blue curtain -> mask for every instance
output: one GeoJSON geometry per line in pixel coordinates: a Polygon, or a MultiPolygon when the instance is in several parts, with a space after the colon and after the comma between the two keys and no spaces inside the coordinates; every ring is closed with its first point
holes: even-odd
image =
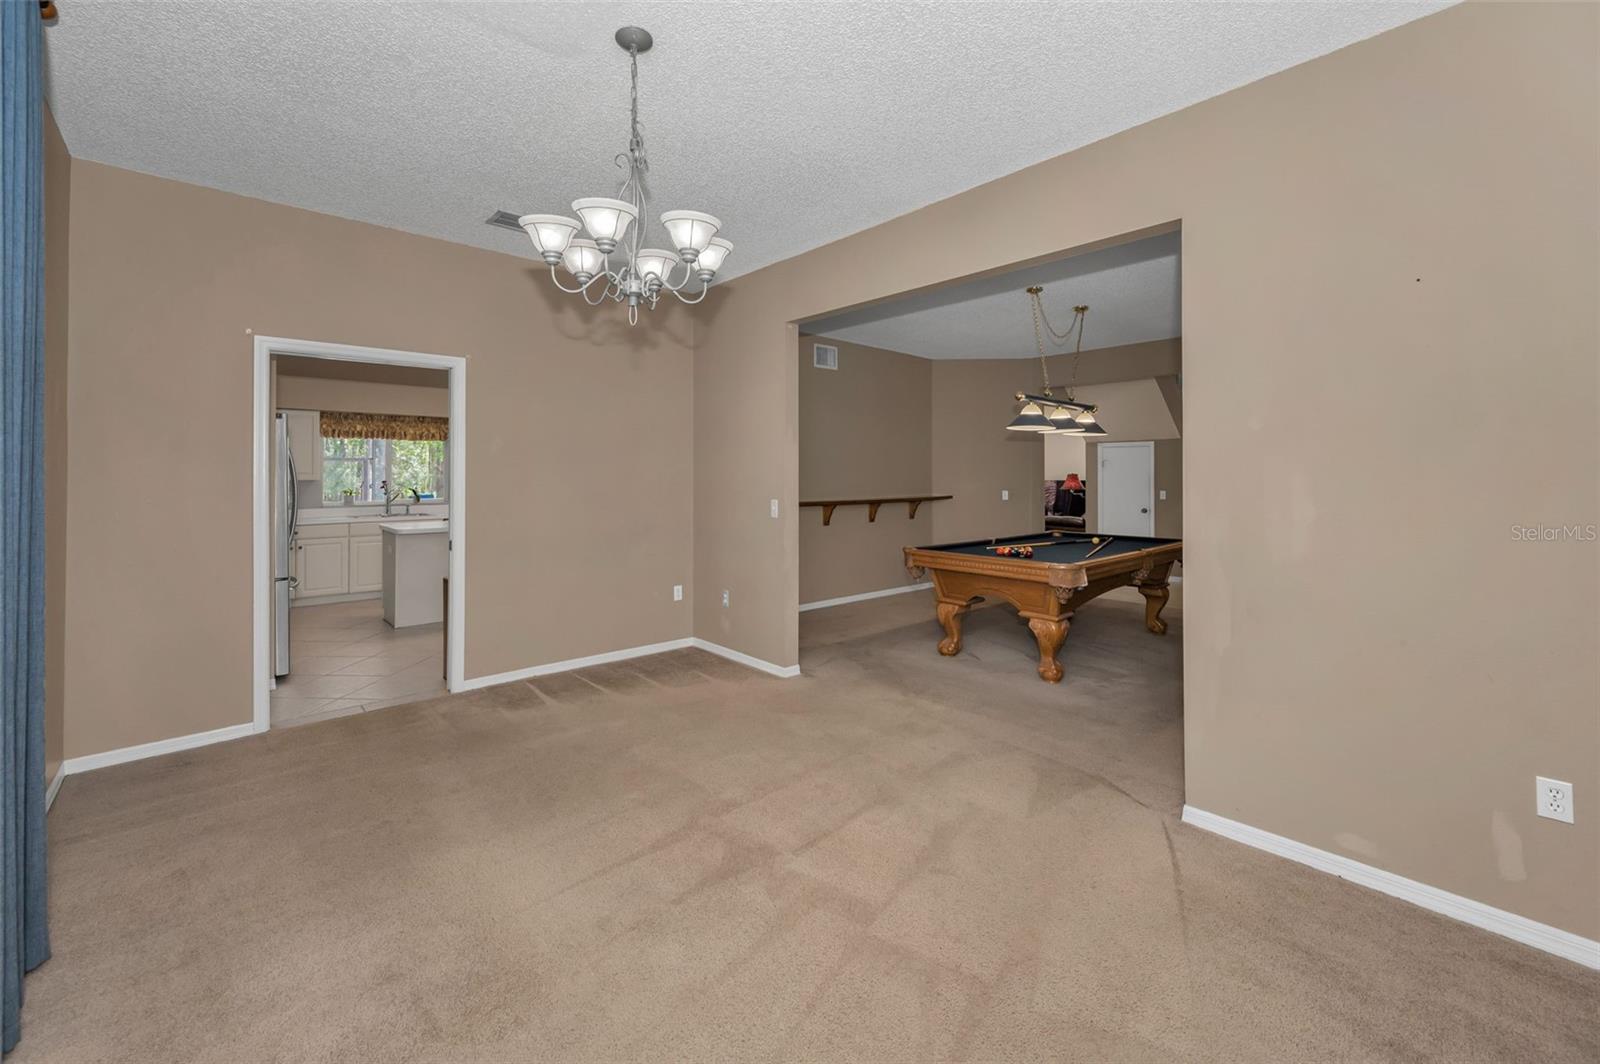
{"type": "Polygon", "coordinates": [[[0,510],[0,822],[0,919],[3,923],[3,1050],[10,1050],[19,1038],[24,974],[50,957],[46,921],[44,763],[43,375],[43,190],[41,58],[41,18],[34,0],[0,0],[0,345],[0,482],[10,499],[0,510]]]}

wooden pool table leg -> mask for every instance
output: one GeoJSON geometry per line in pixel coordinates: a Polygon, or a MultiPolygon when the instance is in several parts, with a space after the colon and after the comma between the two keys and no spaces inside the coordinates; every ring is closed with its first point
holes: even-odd
{"type": "Polygon", "coordinates": [[[1139,584],[1138,589],[1146,600],[1145,621],[1148,631],[1161,636],[1167,632],[1167,623],[1159,617],[1169,599],[1170,591],[1168,583],[1164,581],[1159,584],[1139,584]]]}
{"type": "Polygon", "coordinates": [[[1069,623],[1066,619],[1053,619],[1042,617],[1033,617],[1028,620],[1028,624],[1037,641],[1040,658],[1037,670],[1042,679],[1050,683],[1057,683],[1062,679],[1063,669],[1057,661],[1056,656],[1067,634],[1069,623]]]}
{"type": "Polygon", "coordinates": [[[938,620],[947,635],[938,645],[938,652],[944,656],[954,656],[960,652],[962,644],[961,618],[968,608],[969,603],[940,600],[936,607],[938,620]]]}

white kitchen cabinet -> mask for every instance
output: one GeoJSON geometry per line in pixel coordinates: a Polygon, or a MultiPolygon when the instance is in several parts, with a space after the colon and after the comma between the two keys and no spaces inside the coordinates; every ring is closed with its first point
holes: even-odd
{"type": "Polygon", "coordinates": [[[341,595],[349,592],[349,541],[346,537],[329,538],[299,539],[296,550],[297,600],[328,595],[341,595]]]}
{"type": "Polygon", "coordinates": [[[322,480],[322,465],[323,443],[320,431],[320,415],[318,411],[296,410],[281,410],[285,417],[290,450],[295,464],[297,480],[322,480]]]}
{"type": "Polygon", "coordinates": [[[382,591],[384,579],[383,556],[383,539],[382,535],[358,536],[352,535],[348,542],[349,593],[382,591]]]}

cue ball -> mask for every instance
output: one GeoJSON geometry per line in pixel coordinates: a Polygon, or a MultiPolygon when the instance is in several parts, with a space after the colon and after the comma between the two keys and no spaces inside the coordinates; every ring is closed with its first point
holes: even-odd
{"type": "Polygon", "coordinates": [[[1100,537],[1095,536],[1091,538],[1091,544],[1100,544],[1100,537]]]}

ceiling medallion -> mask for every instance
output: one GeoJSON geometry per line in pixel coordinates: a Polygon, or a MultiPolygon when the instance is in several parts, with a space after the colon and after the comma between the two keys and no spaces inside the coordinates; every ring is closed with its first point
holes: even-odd
{"type": "Polygon", "coordinates": [[[647,199],[643,182],[648,166],[639,121],[638,98],[638,56],[653,47],[651,34],[637,27],[623,27],[614,35],[619,46],[629,53],[632,80],[630,137],[627,150],[616,157],[616,164],[629,170],[616,198],[580,198],[571,205],[581,222],[562,215],[530,214],[517,219],[548,266],[555,284],[563,291],[581,295],[592,306],[609,299],[627,304],[629,325],[636,324],[640,305],[654,310],[664,291],[689,304],[701,302],[733,245],[717,235],[722,223],[710,214],[688,210],[668,210],[659,216],[672,250],[642,247],[647,199]],[[574,278],[578,287],[567,287],[556,272],[558,265],[574,278]],[[581,227],[588,232],[588,238],[575,236],[581,227]],[[689,289],[691,279],[699,280],[699,288],[689,289]],[[620,260],[614,264],[611,256],[621,251],[620,260]],[[682,276],[673,280],[681,265],[682,276]]]}
{"type": "Polygon", "coordinates": [[[1015,400],[1022,405],[1020,413],[1005,427],[1010,430],[1051,434],[1068,434],[1091,438],[1103,437],[1108,433],[1095,419],[1096,405],[1076,401],[1074,391],[1088,305],[1075,305],[1073,321],[1063,333],[1055,330],[1044,314],[1041,300],[1042,286],[1031,286],[1026,289],[1032,307],[1034,331],[1043,380],[1042,394],[1016,393],[1015,400]],[[1072,364],[1072,374],[1065,398],[1055,399],[1049,380],[1044,340],[1044,332],[1049,332],[1053,343],[1064,346],[1076,336],[1072,364]]]}

